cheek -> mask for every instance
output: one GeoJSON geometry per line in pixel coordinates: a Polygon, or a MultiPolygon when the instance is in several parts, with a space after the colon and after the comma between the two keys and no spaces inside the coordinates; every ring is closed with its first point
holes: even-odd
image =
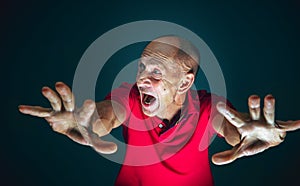
{"type": "Polygon", "coordinates": [[[162,79],[162,90],[163,92],[175,94],[175,93],[177,89],[176,84],[169,81],[164,79],[163,81],[162,79]]]}
{"type": "Polygon", "coordinates": [[[173,102],[173,99],[176,92],[176,87],[167,81],[162,80],[159,87],[158,85],[156,90],[160,98],[161,99],[163,99],[160,101],[167,102],[173,102]]]}
{"type": "Polygon", "coordinates": [[[156,82],[152,82],[153,88],[156,90],[157,94],[162,95],[168,94],[170,91],[170,87],[165,82],[161,80],[161,81],[156,82]]]}

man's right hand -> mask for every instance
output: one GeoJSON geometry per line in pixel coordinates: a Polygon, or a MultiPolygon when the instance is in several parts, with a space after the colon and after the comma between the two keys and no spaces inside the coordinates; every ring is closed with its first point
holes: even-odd
{"type": "Polygon", "coordinates": [[[95,101],[90,100],[86,100],[81,108],[75,108],[75,103],[74,96],[70,88],[65,84],[61,82],[57,82],[55,86],[57,93],[49,87],[42,87],[42,93],[49,101],[52,107],[53,108],[44,108],[39,106],[19,105],[19,111],[23,113],[38,117],[43,118],[47,121],[54,131],[63,134],[67,136],[71,139],[76,142],[84,145],[88,145],[92,146],[95,150],[101,153],[109,154],[114,152],[118,149],[115,143],[103,141],[98,137],[103,135],[97,133],[97,134],[92,131],[93,125],[103,125],[97,114],[95,101]]]}

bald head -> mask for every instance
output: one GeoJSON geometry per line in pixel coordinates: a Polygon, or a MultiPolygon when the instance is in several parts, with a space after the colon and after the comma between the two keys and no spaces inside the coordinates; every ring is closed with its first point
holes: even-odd
{"type": "Polygon", "coordinates": [[[176,63],[180,66],[181,66],[184,72],[196,74],[198,69],[199,59],[199,53],[196,47],[192,45],[189,41],[183,39],[175,36],[165,36],[156,39],[150,42],[146,47],[143,52],[142,56],[150,56],[156,58],[160,58],[158,59],[176,63]]]}

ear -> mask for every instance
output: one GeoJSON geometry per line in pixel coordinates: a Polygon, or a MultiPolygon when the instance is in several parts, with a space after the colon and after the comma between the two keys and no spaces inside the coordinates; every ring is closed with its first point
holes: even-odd
{"type": "Polygon", "coordinates": [[[178,89],[177,92],[178,94],[182,94],[186,92],[190,89],[194,82],[194,74],[192,73],[188,73],[184,75],[183,79],[182,79],[178,89]]]}

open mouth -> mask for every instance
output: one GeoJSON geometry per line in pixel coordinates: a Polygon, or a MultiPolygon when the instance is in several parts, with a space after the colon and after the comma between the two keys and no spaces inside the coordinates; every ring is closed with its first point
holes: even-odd
{"type": "Polygon", "coordinates": [[[142,102],[145,107],[148,107],[154,104],[157,99],[153,95],[147,94],[142,94],[142,102]]]}

